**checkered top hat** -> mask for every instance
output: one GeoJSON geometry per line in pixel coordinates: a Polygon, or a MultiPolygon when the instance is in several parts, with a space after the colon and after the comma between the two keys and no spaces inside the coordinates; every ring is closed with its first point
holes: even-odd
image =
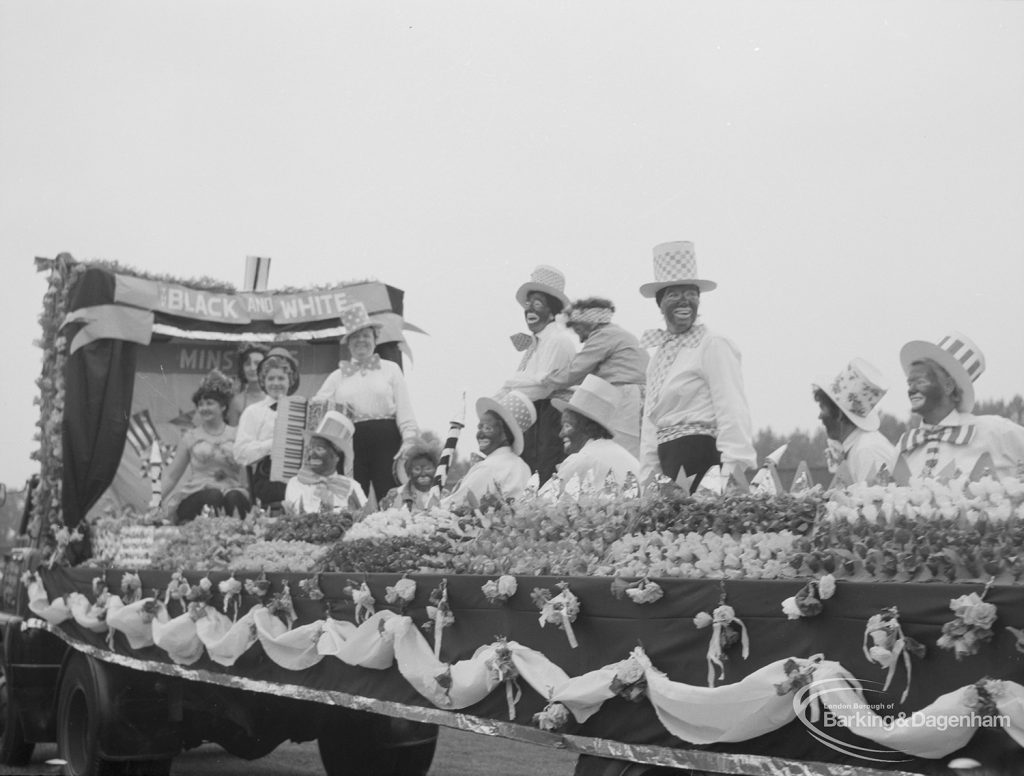
{"type": "Polygon", "coordinates": [[[531,280],[521,285],[516,294],[516,298],[521,306],[526,307],[527,296],[530,292],[537,291],[548,294],[560,300],[565,308],[570,307],[570,301],[564,292],[565,286],[565,276],[561,271],[554,267],[547,265],[539,265],[531,272],[531,280]]]}
{"type": "Polygon", "coordinates": [[[323,417],[315,430],[306,433],[307,439],[318,438],[325,440],[338,451],[346,454],[346,461],[350,460],[350,453],[352,445],[352,440],[354,433],[354,425],[348,417],[339,411],[333,410],[324,413],[323,417]]]}
{"type": "Polygon", "coordinates": [[[610,423],[613,416],[621,399],[621,390],[605,380],[595,375],[591,374],[586,376],[580,386],[574,390],[572,397],[569,401],[556,398],[551,400],[551,405],[560,412],[569,409],[592,420],[611,431],[610,423]]]}
{"type": "Polygon", "coordinates": [[[347,332],[341,337],[342,341],[346,340],[349,336],[360,330],[371,327],[379,330],[384,327],[384,323],[371,319],[364,304],[360,302],[356,302],[340,311],[340,322],[347,332]]]}
{"type": "Polygon", "coordinates": [[[476,412],[481,419],[488,410],[496,413],[505,423],[513,433],[512,450],[518,455],[522,454],[524,443],[524,434],[536,421],[537,417],[534,405],[521,391],[513,390],[499,398],[485,397],[479,398],[476,403],[476,412]]]}
{"type": "Polygon", "coordinates": [[[654,282],[644,284],[640,288],[641,295],[647,298],[654,298],[660,289],[677,285],[694,285],[703,293],[717,288],[717,282],[698,278],[694,244],[689,241],[673,241],[656,245],[653,249],[654,282]]]}
{"type": "Polygon", "coordinates": [[[861,358],[854,358],[840,373],[830,380],[822,380],[811,385],[822,390],[857,427],[866,431],[878,430],[881,418],[875,408],[888,389],[884,376],[873,365],[861,358]]]}
{"type": "Polygon", "coordinates": [[[923,341],[911,341],[903,346],[900,353],[900,360],[905,373],[909,372],[912,363],[926,359],[934,361],[945,369],[961,390],[961,399],[957,407],[960,412],[969,412],[973,409],[975,401],[974,383],[985,369],[985,359],[983,354],[973,341],[961,333],[953,331],[946,335],[936,344],[923,341]]]}

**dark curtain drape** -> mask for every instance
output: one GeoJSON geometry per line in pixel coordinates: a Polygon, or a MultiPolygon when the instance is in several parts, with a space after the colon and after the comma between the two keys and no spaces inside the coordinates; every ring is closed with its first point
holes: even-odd
{"type": "MultiPolygon", "coordinates": [[[[104,339],[85,345],[69,356],[65,368],[65,403],[63,417],[63,482],[62,503],[64,522],[70,527],[76,526],[111,483],[121,461],[130,415],[138,345],[120,340],[104,339]]],[[[78,281],[70,306],[71,311],[113,302],[115,279],[111,273],[89,268],[78,281]]],[[[74,332],[66,331],[70,342],[74,332]]]]}

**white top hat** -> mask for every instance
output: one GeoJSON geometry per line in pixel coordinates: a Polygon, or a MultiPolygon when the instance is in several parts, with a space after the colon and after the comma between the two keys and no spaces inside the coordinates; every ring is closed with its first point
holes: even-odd
{"type": "Polygon", "coordinates": [[[495,412],[505,423],[513,434],[512,449],[518,456],[522,453],[524,444],[524,433],[537,421],[536,410],[532,402],[521,391],[513,390],[498,398],[486,397],[479,398],[476,403],[476,409],[478,417],[482,417],[487,411],[495,412]]]}
{"type": "Polygon", "coordinates": [[[547,265],[539,265],[532,271],[530,281],[521,285],[516,294],[516,298],[520,305],[526,306],[527,296],[530,292],[537,291],[548,294],[560,300],[565,308],[571,304],[564,292],[565,284],[565,276],[561,271],[554,267],[547,265]]]}
{"type": "Polygon", "coordinates": [[[569,409],[596,422],[611,432],[610,422],[621,400],[621,390],[605,380],[595,375],[591,374],[586,376],[569,401],[555,398],[551,400],[551,404],[560,412],[569,409]]]}
{"type": "Polygon", "coordinates": [[[811,384],[824,392],[857,427],[867,431],[876,431],[880,424],[880,417],[875,407],[888,390],[884,377],[879,370],[862,358],[855,358],[832,380],[824,380],[811,384]]]}
{"type": "Polygon", "coordinates": [[[932,360],[944,368],[961,390],[961,399],[957,407],[960,412],[971,412],[975,402],[975,394],[973,384],[985,369],[985,359],[983,354],[973,341],[961,333],[953,331],[949,333],[936,344],[923,341],[911,341],[903,346],[900,353],[900,360],[905,373],[909,373],[911,363],[922,360],[932,360]]]}
{"type": "Polygon", "coordinates": [[[318,438],[325,440],[339,452],[345,454],[346,468],[352,463],[352,440],[354,433],[354,425],[348,417],[339,411],[332,410],[326,412],[315,430],[306,434],[307,439],[318,438]]]}
{"type": "Polygon", "coordinates": [[[352,334],[360,330],[370,327],[380,329],[384,327],[384,323],[371,319],[368,314],[365,305],[360,301],[340,310],[340,320],[346,331],[342,338],[345,339],[352,334]]]}
{"type": "Polygon", "coordinates": [[[641,296],[652,298],[663,288],[678,285],[694,285],[702,292],[710,291],[718,287],[716,282],[698,278],[694,245],[691,241],[675,241],[657,244],[653,249],[654,282],[645,284],[640,287],[641,296]]]}

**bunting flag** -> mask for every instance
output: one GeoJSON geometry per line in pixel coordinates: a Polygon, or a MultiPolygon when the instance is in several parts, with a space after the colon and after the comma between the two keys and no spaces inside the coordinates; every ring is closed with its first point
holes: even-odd
{"type": "Polygon", "coordinates": [[[807,463],[802,460],[799,463],[794,476],[790,490],[790,494],[798,494],[810,489],[815,485],[807,463]]]}
{"type": "Polygon", "coordinates": [[[148,463],[153,442],[160,441],[160,437],[152,421],[148,410],[143,410],[130,418],[127,439],[132,448],[144,461],[148,463]]]}
{"type": "Polygon", "coordinates": [[[447,437],[443,447],[435,473],[432,488],[432,493],[439,497],[447,479],[447,475],[451,464],[461,431],[465,424],[465,392],[462,392],[455,412],[451,421],[447,437]]]}
{"type": "Polygon", "coordinates": [[[994,462],[990,453],[986,450],[978,459],[969,477],[970,481],[977,481],[987,475],[992,475],[995,470],[994,462]]]}

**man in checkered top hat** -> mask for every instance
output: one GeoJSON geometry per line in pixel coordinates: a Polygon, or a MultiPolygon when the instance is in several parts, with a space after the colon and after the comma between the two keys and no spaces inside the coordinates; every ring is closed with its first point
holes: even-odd
{"type": "Polygon", "coordinates": [[[684,241],[661,243],[654,248],[654,282],[640,286],[641,296],[655,299],[666,324],[666,330],[645,333],[641,344],[657,347],[648,368],[645,404],[641,435],[641,479],[660,473],[676,481],[682,469],[692,480],[691,491],[695,491],[706,470],[721,463],[724,474],[755,467],[756,461],[749,408],[744,392],[739,351],[731,341],[707,329],[697,318],[701,293],[713,290],[718,284],[698,277],[693,243],[684,241]]]}
{"type": "Polygon", "coordinates": [[[557,316],[570,304],[564,292],[565,276],[555,267],[542,265],[535,268],[530,280],[518,288],[516,299],[524,309],[524,318],[530,333],[512,336],[513,344],[523,351],[517,371],[503,385],[498,394],[517,389],[533,402],[537,420],[525,435],[522,458],[533,472],[537,472],[540,484],[548,480],[564,457],[564,451],[559,435],[561,424],[560,413],[551,406],[551,398],[568,398],[569,394],[564,387],[569,366],[576,352],[576,340],[557,316]]]}
{"type": "Polygon", "coordinates": [[[924,341],[912,341],[902,347],[900,358],[906,377],[912,412],[921,417],[921,425],[906,432],[897,445],[899,454],[907,463],[911,476],[930,477],[949,471],[971,474],[982,456],[987,453],[991,458],[992,474],[1001,477],[1018,475],[1020,467],[1024,467],[1024,428],[1009,419],[993,415],[978,416],[971,414],[975,400],[973,384],[985,369],[984,355],[972,341],[963,334],[952,332],[935,344],[924,341]]]}

